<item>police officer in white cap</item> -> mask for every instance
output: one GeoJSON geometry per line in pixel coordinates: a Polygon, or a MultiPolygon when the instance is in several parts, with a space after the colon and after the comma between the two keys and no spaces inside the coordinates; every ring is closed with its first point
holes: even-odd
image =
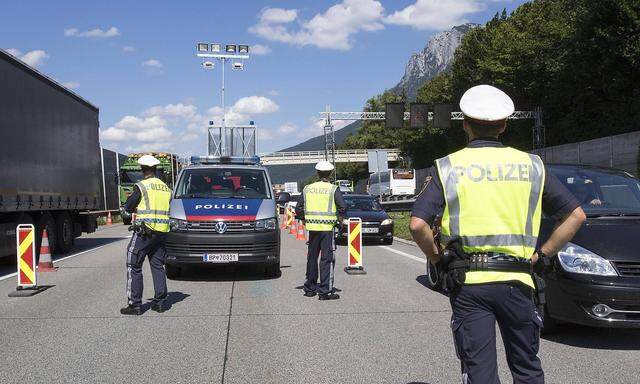
{"type": "Polygon", "coordinates": [[[156,166],[161,162],[150,154],[139,157],[138,163],[141,167],[144,179],[136,183],[132,194],[127,200],[121,210],[123,217],[129,216],[136,211],[136,218],[131,228],[134,232],[127,250],[127,282],[126,289],[128,301],[128,305],[120,310],[123,315],[139,315],[143,313],[141,308],[143,288],[142,263],[148,256],[153,281],[155,294],[150,308],[158,313],[166,311],[165,299],[167,295],[166,275],[164,265],[166,255],[165,250],[165,242],[166,234],[169,230],[169,209],[171,194],[170,188],[161,180],[156,177],[156,166]]]}
{"type": "Polygon", "coordinates": [[[532,273],[532,265],[548,256],[553,256],[570,240],[586,218],[578,202],[552,173],[548,172],[538,156],[504,146],[497,138],[506,130],[506,120],[514,111],[514,103],[503,91],[488,85],[480,85],[470,89],[462,96],[460,107],[464,115],[463,127],[469,138],[468,147],[436,161],[413,207],[410,227],[413,237],[430,262],[440,268],[445,293],[449,295],[453,313],[451,323],[456,351],[461,363],[463,383],[499,384],[497,369],[495,323],[499,325],[514,383],[544,383],[544,374],[538,357],[539,335],[543,320],[534,301],[536,287],[532,273]],[[557,220],[557,225],[546,241],[538,241],[542,212],[557,220]],[[439,239],[434,240],[433,226],[439,220],[439,239]]]}
{"type": "Polygon", "coordinates": [[[339,295],[334,292],[334,270],[335,266],[334,245],[334,227],[343,220],[346,209],[346,204],[341,193],[336,185],[331,183],[330,178],[335,167],[328,161],[320,161],[315,167],[320,181],[308,185],[304,188],[301,201],[296,207],[296,215],[304,219],[306,228],[309,232],[306,278],[303,289],[305,296],[312,297],[317,294],[320,300],[330,300],[339,299],[339,295]],[[320,276],[320,283],[318,284],[318,268],[320,276]],[[320,262],[318,267],[318,257],[321,253],[320,262]]]}

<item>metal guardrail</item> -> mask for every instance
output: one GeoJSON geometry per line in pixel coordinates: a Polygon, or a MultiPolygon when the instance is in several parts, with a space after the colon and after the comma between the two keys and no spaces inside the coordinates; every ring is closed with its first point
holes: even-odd
{"type": "Polygon", "coordinates": [[[390,196],[383,198],[380,202],[386,211],[395,212],[406,211],[410,211],[412,207],[416,200],[414,196],[410,195],[411,196],[390,196]]]}

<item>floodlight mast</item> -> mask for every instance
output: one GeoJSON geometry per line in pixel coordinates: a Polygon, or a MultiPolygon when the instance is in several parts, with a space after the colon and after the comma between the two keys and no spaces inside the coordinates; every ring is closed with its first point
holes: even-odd
{"type": "Polygon", "coordinates": [[[212,44],[204,43],[197,43],[197,57],[204,58],[213,58],[219,60],[221,64],[222,70],[221,96],[222,112],[222,124],[221,151],[223,156],[227,155],[226,136],[226,116],[225,93],[225,68],[228,61],[232,59],[249,59],[249,45],[225,44],[224,46],[227,53],[223,54],[220,51],[223,44],[216,43],[212,44]],[[237,54],[239,50],[243,54],[237,54]],[[241,50],[237,48],[241,46],[241,50]],[[230,50],[231,46],[234,49],[230,50]]]}

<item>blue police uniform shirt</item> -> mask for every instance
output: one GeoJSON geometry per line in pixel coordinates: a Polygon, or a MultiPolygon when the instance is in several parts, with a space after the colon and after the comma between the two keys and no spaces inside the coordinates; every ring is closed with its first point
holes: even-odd
{"type": "MultiPolygon", "coordinates": [[[[433,227],[434,220],[443,214],[445,205],[445,200],[442,185],[436,167],[431,167],[428,171],[420,192],[413,206],[411,215],[422,219],[433,227]]],[[[561,219],[575,210],[580,204],[577,200],[560,181],[556,176],[549,172],[545,165],[545,182],[543,190],[542,203],[542,209],[544,214],[556,220],[561,219]]],[[[468,144],[467,148],[496,147],[506,147],[498,139],[492,138],[480,138],[472,141],[468,144]]]]}

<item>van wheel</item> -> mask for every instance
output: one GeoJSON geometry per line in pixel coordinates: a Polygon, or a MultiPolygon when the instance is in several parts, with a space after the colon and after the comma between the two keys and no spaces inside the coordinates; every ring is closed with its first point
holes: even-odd
{"type": "Polygon", "coordinates": [[[280,277],[281,273],[280,268],[280,262],[278,261],[277,263],[271,264],[266,267],[265,268],[265,272],[266,276],[272,278],[276,278],[280,277]]]}
{"type": "Polygon", "coordinates": [[[70,215],[66,212],[62,212],[57,216],[56,221],[56,235],[57,241],[56,246],[60,254],[61,253],[67,253],[72,250],[73,244],[73,224],[70,215]]]}
{"type": "Polygon", "coordinates": [[[180,267],[171,265],[166,263],[165,268],[167,278],[174,279],[178,278],[181,274],[182,271],[180,267]]]}

